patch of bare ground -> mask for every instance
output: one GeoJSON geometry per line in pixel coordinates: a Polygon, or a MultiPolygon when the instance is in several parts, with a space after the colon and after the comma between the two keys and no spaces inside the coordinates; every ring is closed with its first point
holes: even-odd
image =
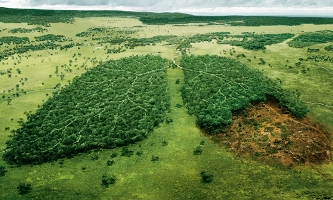
{"type": "Polygon", "coordinates": [[[292,116],[288,111],[280,108],[275,100],[271,99],[265,103],[261,103],[251,106],[245,111],[234,113],[233,118],[233,123],[222,133],[211,136],[213,140],[225,144],[239,156],[245,155],[249,155],[253,157],[257,160],[265,162],[278,161],[287,166],[292,166],[296,164],[319,164],[329,160],[331,153],[331,141],[328,133],[321,125],[313,123],[306,117],[302,119],[298,119],[292,116]]]}

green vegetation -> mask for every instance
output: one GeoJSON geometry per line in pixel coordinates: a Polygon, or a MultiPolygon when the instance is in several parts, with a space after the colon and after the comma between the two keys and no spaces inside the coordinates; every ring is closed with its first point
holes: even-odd
{"type": "Polygon", "coordinates": [[[48,35],[36,36],[34,37],[36,41],[32,41],[27,37],[5,36],[0,38],[0,46],[5,44],[10,45],[16,45],[5,48],[0,53],[0,61],[5,60],[9,57],[16,54],[22,54],[31,51],[47,50],[48,49],[53,50],[58,48],[59,46],[60,50],[62,50],[71,48],[75,46],[73,43],[62,45],[58,44],[66,41],[70,41],[65,36],[61,35],[47,34],[48,35]]]}
{"type": "Polygon", "coordinates": [[[129,147],[123,147],[120,155],[123,156],[129,157],[133,155],[134,151],[129,149],[127,148],[129,147]]]}
{"type": "Polygon", "coordinates": [[[329,46],[325,46],[324,49],[327,51],[333,51],[333,45],[327,45],[329,46]]]}
{"type": "Polygon", "coordinates": [[[333,24],[333,18],[305,17],[285,17],[263,16],[197,16],[182,14],[173,15],[169,14],[161,14],[159,15],[152,15],[140,17],[141,21],[146,24],[153,25],[160,24],[158,25],[171,24],[177,24],[200,23],[207,23],[211,25],[217,24],[229,24],[233,26],[264,26],[283,25],[292,26],[304,24],[333,24]]]}
{"type": "Polygon", "coordinates": [[[159,157],[157,156],[152,156],[151,161],[153,161],[154,162],[159,160],[159,157]]]}
{"type": "Polygon", "coordinates": [[[307,61],[311,60],[316,62],[320,62],[320,61],[333,63],[333,57],[321,55],[315,55],[313,56],[309,56],[307,57],[307,61]]]}
{"type": "Polygon", "coordinates": [[[73,21],[72,17],[67,15],[65,11],[61,12],[52,10],[48,10],[26,9],[18,9],[4,8],[0,8],[0,13],[2,13],[0,17],[0,21],[6,23],[23,23],[25,22],[29,24],[33,24],[46,26],[50,26],[50,23],[68,23],[73,21]]]}
{"type": "Polygon", "coordinates": [[[201,155],[202,153],[202,151],[201,146],[198,146],[194,149],[193,154],[196,155],[201,155]]]}
{"type": "Polygon", "coordinates": [[[275,34],[262,34],[246,33],[242,35],[238,35],[234,36],[234,35],[227,36],[227,38],[229,37],[233,38],[237,38],[237,40],[232,40],[218,41],[218,43],[223,44],[229,44],[235,46],[241,46],[246,49],[253,50],[264,50],[266,49],[265,45],[270,45],[280,43],[294,36],[295,35],[291,33],[275,34]]]}
{"type": "Polygon", "coordinates": [[[22,127],[16,130],[10,141],[7,142],[7,147],[3,159],[13,164],[38,163],[57,159],[63,157],[68,157],[78,153],[101,147],[112,148],[142,140],[157,125],[164,120],[164,111],[169,108],[169,96],[166,91],[165,71],[168,66],[168,62],[160,57],[147,55],[140,57],[136,56],[116,61],[111,61],[104,63],[73,80],[72,84],[55,94],[34,114],[28,116],[28,121],[22,124],[22,127]]]}
{"type": "MultiPolygon", "coordinates": [[[[332,162],[316,165],[297,165],[285,167],[278,163],[265,163],[254,161],[249,157],[236,155],[226,147],[213,141],[197,128],[195,115],[188,115],[188,103],[182,101],[181,87],[188,86],[179,62],[181,58],[178,50],[195,55],[218,55],[232,58],[229,63],[216,59],[222,69],[216,72],[214,64],[209,64],[212,57],[201,57],[213,69],[205,76],[194,79],[199,88],[216,80],[210,92],[218,87],[228,91],[229,83],[235,92],[241,92],[232,85],[252,86],[246,76],[248,68],[237,67],[239,79],[230,79],[224,65],[235,66],[233,58],[261,72],[251,72],[262,78],[262,73],[269,77],[278,91],[280,86],[294,92],[285,94],[286,102],[297,95],[308,105],[310,119],[332,128],[332,56],[324,48],[332,43],[314,45],[301,49],[291,48],[279,39],[279,34],[291,33],[296,35],[330,29],[329,25],[312,26],[308,24],[310,18],[248,17],[220,17],[226,20],[212,21],[214,17],[197,17],[198,21],[205,19],[201,24],[141,25],[140,18],[164,17],[169,24],[179,21],[183,23],[194,22],[186,19],[192,15],[173,13],[146,13],[107,11],[46,11],[0,8],[0,21],[5,22],[0,29],[0,37],[17,36],[30,38],[26,44],[4,43],[0,47],[1,54],[0,77],[1,94],[0,103],[0,145],[3,150],[8,139],[10,144],[17,142],[19,160],[24,156],[51,156],[65,149],[60,160],[34,165],[11,165],[0,159],[0,174],[5,173],[0,179],[0,199],[133,199],[316,199],[333,199],[332,162]],[[109,125],[115,122],[115,109],[124,115],[118,117],[131,125],[138,121],[144,124],[146,119],[139,121],[135,117],[147,112],[147,121],[157,120],[161,122],[137,142],[117,138],[127,133],[129,138],[142,129],[138,126],[134,130],[126,126],[123,131],[112,132],[109,125]],[[140,72],[141,65],[135,61],[144,59],[131,55],[161,55],[163,65],[155,64],[156,73],[140,72]],[[260,43],[258,52],[229,42],[239,41],[260,43]],[[170,94],[170,107],[154,110],[156,104],[170,94]],[[307,24],[300,26],[246,26],[250,24],[307,24]],[[125,141],[118,146],[105,144],[108,133],[118,142],[125,141]],[[31,124],[34,140],[22,130],[31,124]],[[20,184],[27,187],[25,196],[17,193],[20,184]],[[37,149],[38,145],[47,149],[56,145],[50,152],[37,149]],[[161,114],[153,119],[149,119],[151,112],[161,114]],[[149,102],[148,96],[155,98],[154,103],[149,102]],[[270,34],[275,41],[269,47],[271,41],[270,34]],[[82,98],[82,91],[89,91],[82,98]],[[133,85],[135,75],[140,74],[133,85]],[[79,147],[89,146],[86,151],[79,147]],[[45,41],[37,41],[35,37],[39,38],[45,41]],[[109,85],[114,81],[116,87],[109,85]],[[161,87],[160,93],[154,91],[161,87]],[[145,105],[139,103],[148,100],[145,105]],[[118,107],[112,109],[117,102],[118,107]]],[[[256,117],[243,110],[243,114],[253,126],[254,136],[257,129],[263,129],[256,117]]],[[[280,124],[282,137],[288,138],[293,134],[305,134],[286,129],[280,124]]],[[[333,19],[313,18],[314,22],[326,24],[333,19]]],[[[265,149],[267,137],[257,138],[265,149]]],[[[229,102],[239,99],[235,93],[230,93],[229,102]]],[[[147,60],[154,62],[156,56],[148,56],[147,60]]],[[[202,62],[200,70],[205,72],[205,66],[202,62]]],[[[189,66],[184,73],[189,75],[189,66]]],[[[28,161],[34,164],[43,161],[28,161]]],[[[259,151],[253,155],[262,155],[259,151]]],[[[7,153],[0,151],[1,156],[7,153]]]]}
{"type": "Polygon", "coordinates": [[[122,30],[115,28],[96,27],[94,28],[90,28],[86,31],[76,34],[76,37],[86,38],[90,38],[94,41],[98,41],[98,44],[113,45],[123,45],[112,49],[108,49],[108,53],[120,53],[126,50],[121,48],[124,47],[127,49],[134,49],[135,47],[142,46],[156,45],[156,43],[160,43],[164,41],[169,43],[173,43],[178,42],[177,36],[173,35],[162,35],[145,38],[140,38],[130,37],[137,31],[131,30],[122,30]]]}
{"type": "Polygon", "coordinates": [[[305,105],[298,100],[296,96],[287,91],[280,88],[277,84],[266,77],[259,72],[251,69],[235,60],[223,57],[204,55],[206,56],[183,56],[181,63],[185,76],[185,84],[182,90],[183,99],[187,103],[187,107],[190,114],[194,114],[197,118],[196,124],[206,131],[212,133],[223,132],[224,127],[232,122],[232,112],[245,109],[251,103],[265,101],[267,95],[274,96],[282,107],[286,107],[296,116],[300,118],[304,116],[308,111],[305,105]]]}
{"type": "Polygon", "coordinates": [[[47,49],[53,50],[58,49],[58,46],[60,50],[66,49],[74,47],[74,44],[71,43],[71,44],[61,46],[60,44],[56,44],[52,42],[46,42],[44,43],[37,44],[21,45],[16,45],[16,46],[12,48],[8,48],[1,52],[0,53],[0,61],[3,60],[7,60],[8,58],[9,57],[16,54],[22,54],[27,52],[32,51],[49,50],[47,49]]]}
{"type": "Polygon", "coordinates": [[[177,49],[183,52],[187,49],[189,49],[192,47],[191,43],[196,43],[205,41],[210,42],[216,39],[218,44],[229,44],[235,46],[241,46],[246,49],[253,50],[266,50],[266,45],[270,45],[280,43],[294,36],[295,35],[290,33],[276,34],[258,34],[250,33],[246,32],[241,35],[230,35],[230,32],[211,32],[213,33],[201,34],[197,34],[193,36],[187,38],[183,38],[179,45],[177,49]]]}
{"type": "Polygon", "coordinates": [[[28,194],[32,189],[31,184],[24,183],[20,183],[18,187],[17,188],[19,194],[22,195],[28,194]]]}
{"type": "Polygon", "coordinates": [[[8,36],[4,36],[6,37],[1,37],[0,40],[0,45],[7,44],[25,44],[30,42],[29,38],[28,37],[24,37],[8,36]]]}
{"type": "Polygon", "coordinates": [[[114,176],[110,177],[107,175],[103,175],[102,178],[102,185],[105,187],[107,187],[111,184],[115,184],[116,180],[116,178],[114,176]]]}
{"type": "Polygon", "coordinates": [[[56,42],[62,42],[66,40],[66,37],[62,35],[46,34],[48,35],[39,36],[35,37],[36,41],[41,42],[41,41],[56,42]]]}
{"type": "Polygon", "coordinates": [[[196,16],[188,14],[176,13],[155,13],[141,12],[113,11],[78,11],[70,10],[72,11],[48,10],[26,9],[22,9],[0,8],[0,13],[3,13],[0,17],[0,22],[11,23],[20,23],[24,22],[31,24],[46,26],[50,26],[50,23],[74,23],[74,17],[86,18],[87,17],[135,17],[145,24],[154,25],[177,24],[200,23],[206,23],[210,25],[227,24],[234,26],[264,26],[283,25],[292,26],[304,24],[333,24],[333,18],[309,17],[287,17],[265,16],[196,16]]]}
{"type": "Polygon", "coordinates": [[[0,166],[0,178],[1,176],[5,176],[5,175],[7,172],[6,168],[4,166],[0,166]]]}
{"type": "Polygon", "coordinates": [[[204,183],[209,183],[213,181],[213,175],[212,174],[208,174],[204,171],[201,171],[200,176],[201,174],[201,181],[204,183]]]}
{"type": "Polygon", "coordinates": [[[25,28],[15,28],[8,31],[10,33],[14,33],[12,34],[19,33],[26,33],[39,32],[44,33],[42,32],[47,32],[48,30],[39,26],[39,27],[29,29],[25,28]]]}
{"type": "Polygon", "coordinates": [[[116,44],[120,44],[127,41],[131,38],[131,34],[135,33],[137,31],[129,30],[122,30],[118,28],[94,27],[95,28],[90,28],[87,30],[83,32],[81,32],[75,35],[76,37],[87,38],[91,39],[91,40],[95,41],[99,40],[99,44],[108,43],[112,45],[116,44]]]}
{"type": "Polygon", "coordinates": [[[183,52],[187,49],[192,48],[191,43],[196,43],[205,41],[210,42],[215,39],[216,40],[222,40],[231,32],[212,32],[214,33],[201,34],[197,34],[188,38],[185,38],[180,41],[177,41],[179,45],[177,48],[177,49],[182,51],[183,52]]]}
{"type": "Polygon", "coordinates": [[[173,38],[177,38],[177,36],[171,35],[166,35],[164,36],[156,36],[149,38],[133,38],[129,40],[125,43],[125,47],[132,49],[138,46],[155,45],[157,44],[155,43],[160,43],[160,42],[172,40],[173,38]]]}
{"type": "Polygon", "coordinates": [[[298,36],[288,43],[289,46],[292,47],[297,48],[301,48],[309,46],[316,44],[331,42],[333,41],[333,31],[327,30],[325,31],[321,31],[306,33],[304,33],[298,36]]]}

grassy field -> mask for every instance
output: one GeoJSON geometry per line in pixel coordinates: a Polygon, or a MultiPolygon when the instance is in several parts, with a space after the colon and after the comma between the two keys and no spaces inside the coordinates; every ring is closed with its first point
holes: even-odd
{"type": "MultiPolygon", "coordinates": [[[[135,152],[143,152],[140,156],[135,154],[130,157],[120,156],[121,148],[106,150],[98,150],[81,154],[76,157],[39,165],[12,167],[0,159],[0,165],[5,166],[8,171],[5,176],[0,177],[0,199],[7,199],[210,199],[292,199],[333,198],[332,188],[333,166],[330,162],[319,166],[306,165],[289,168],[276,163],[258,163],[249,158],[238,157],[220,144],[214,143],[195,126],[195,117],[188,115],[185,107],[177,108],[176,104],[183,104],[180,91],[183,83],[183,71],[178,68],[169,68],[167,72],[169,90],[171,95],[171,111],[165,115],[174,121],[169,124],[163,123],[151,133],[147,139],[127,147],[135,152]],[[31,184],[32,188],[30,194],[22,195],[17,194],[17,187],[21,182],[31,184]],[[106,188],[101,185],[102,175],[116,176],[116,183],[106,188]],[[213,181],[209,183],[202,183],[200,173],[203,171],[213,175],[213,181]],[[200,145],[202,150],[202,155],[193,155],[193,150],[200,145]],[[107,166],[105,162],[114,159],[115,165],[107,166]],[[151,161],[153,156],[159,157],[158,161],[151,161]],[[113,152],[119,155],[114,158],[110,157],[113,152]],[[178,78],[181,84],[175,84],[178,78]]],[[[85,64],[87,69],[96,66],[98,62],[134,55],[155,54],[171,60],[173,56],[178,56],[175,45],[167,46],[163,43],[130,49],[118,54],[106,54],[105,49],[95,48],[102,46],[95,41],[87,39],[80,48],[76,47],[65,50],[47,50],[24,53],[20,59],[17,54],[0,62],[0,70],[12,69],[12,78],[5,75],[0,76],[0,95],[9,96],[16,92],[16,84],[27,93],[12,98],[9,106],[6,99],[0,99],[0,150],[5,148],[10,131],[5,131],[5,126],[12,130],[19,127],[18,121],[22,118],[26,120],[25,112],[34,112],[55,91],[54,87],[59,83],[63,86],[70,83],[70,80],[86,71],[81,65],[85,64]],[[65,76],[62,81],[60,76],[62,72],[65,76]],[[59,70],[58,75],[55,73],[57,65],[59,70]],[[21,69],[20,75],[16,69],[21,69]],[[32,55],[28,58],[23,56],[32,55]]],[[[300,59],[315,55],[333,55],[323,49],[326,44],[316,45],[310,48],[319,48],[320,52],[308,53],[306,48],[297,49],[289,47],[285,42],[269,46],[265,51],[251,51],[238,47],[218,44],[214,41],[192,44],[191,53],[196,55],[211,54],[236,58],[237,54],[245,54],[246,58],[238,58],[242,62],[260,71],[274,80],[281,80],[282,87],[295,91],[299,90],[301,99],[306,102],[310,110],[310,117],[315,121],[323,123],[328,130],[333,131],[333,125],[332,78],[333,64],[325,61],[301,61],[301,67],[294,66],[300,59]],[[260,57],[266,61],[265,65],[258,64],[260,57]],[[301,72],[304,66],[306,73],[301,72]]],[[[139,20],[130,18],[79,18],[72,24],[51,24],[46,34],[59,34],[71,38],[76,42],[83,42],[74,35],[93,27],[117,27],[121,29],[138,30],[132,36],[141,38],[162,35],[170,35],[187,36],[199,33],[230,31],[232,35],[244,32],[269,33],[283,33],[290,32],[296,34],[331,29],[330,25],[275,26],[269,27],[236,27],[215,25],[211,26],[200,26],[193,24],[182,26],[162,25],[143,25],[139,20]]],[[[1,28],[9,30],[0,32],[0,37],[13,35],[7,31],[14,28],[35,28],[26,24],[1,24],[1,28]]],[[[32,39],[43,34],[34,32],[14,35],[21,37],[26,36],[32,39]]],[[[6,47],[0,45],[2,52],[6,47]]]]}

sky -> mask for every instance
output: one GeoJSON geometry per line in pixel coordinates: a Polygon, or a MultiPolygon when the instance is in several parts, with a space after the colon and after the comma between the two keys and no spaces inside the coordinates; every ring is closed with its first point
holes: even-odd
{"type": "Polygon", "coordinates": [[[0,0],[0,7],[21,8],[57,9],[94,10],[117,10],[138,11],[161,12],[176,12],[187,13],[197,15],[271,15],[294,16],[320,16],[333,17],[333,0],[0,0]]]}

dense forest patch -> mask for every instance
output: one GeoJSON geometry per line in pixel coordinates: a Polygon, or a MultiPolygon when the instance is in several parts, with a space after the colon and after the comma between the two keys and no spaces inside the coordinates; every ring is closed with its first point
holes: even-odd
{"type": "Polygon", "coordinates": [[[230,32],[213,32],[211,33],[201,34],[197,34],[193,36],[187,38],[183,38],[179,45],[176,49],[183,51],[192,47],[190,43],[196,43],[205,41],[210,42],[216,40],[218,44],[229,44],[235,46],[240,46],[246,49],[253,50],[266,50],[266,45],[270,45],[280,43],[294,36],[295,35],[290,33],[276,34],[260,34],[250,33],[246,32],[241,35],[230,35],[230,32]]]}
{"type": "Polygon", "coordinates": [[[160,57],[147,55],[148,56],[134,56],[101,64],[85,73],[80,77],[74,78],[73,82],[51,98],[34,114],[27,114],[28,121],[22,124],[22,127],[16,130],[7,144],[3,159],[12,164],[38,163],[75,155],[75,154],[97,148],[111,148],[131,143],[145,138],[150,131],[163,120],[165,110],[169,108],[169,95],[167,91],[166,70],[168,66],[168,62],[160,57]]]}
{"type": "Polygon", "coordinates": [[[84,32],[82,32],[76,35],[78,37],[90,37],[94,40],[100,40],[99,44],[122,45],[127,48],[132,49],[138,46],[144,46],[155,45],[158,43],[165,42],[169,45],[177,45],[177,49],[183,51],[192,47],[191,43],[195,43],[207,41],[208,42],[215,40],[220,44],[228,44],[236,46],[241,46],[246,49],[253,50],[264,50],[267,48],[264,46],[280,43],[294,36],[295,35],[290,33],[278,34],[266,34],[244,33],[241,35],[230,35],[230,32],[214,32],[203,34],[197,34],[188,37],[184,36],[168,35],[163,35],[146,38],[135,38],[130,37],[131,31],[110,30],[107,36],[102,37],[98,34],[107,31],[103,28],[94,28],[84,32]],[[119,37],[124,32],[126,32],[127,38],[123,37],[119,37]],[[99,33],[97,32],[99,29],[99,33]]]}
{"type": "MultiPolygon", "coordinates": [[[[77,37],[87,38],[91,38],[93,40],[102,40],[105,42],[118,38],[124,38],[120,41],[127,41],[129,35],[130,35],[137,32],[138,31],[127,29],[128,30],[116,28],[96,27],[92,27],[94,28],[89,28],[88,30],[81,32],[75,35],[77,37]]],[[[120,43],[116,43],[114,44],[118,44],[120,43]]]]}
{"type": "Polygon", "coordinates": [[[282,42],[294,36],[295,35],[291,33],[275,34],[262,34],[246,33],[241,34],[243,35],[230,36],[232,35],[226,37],[231,39],[232,40],[218,41],[219,44],[229,44],[235,46],[241,46],[246,49],[253,50],[264,50],[267,48],[264,46],[268,45],[277,44],[282,42]]]}
{"type": "Polygon", "coordinates": [[[304,104],[292,93],[282,89],[278,84],[272,81],[257,71],[251,69],[235,60],[223,57],[205,55],[205,56],[192,56],[183,56],[181,63],[184,71],[185,79],[185,84],[182,90],[183,99],[186,103],[190,114],[194,114],[197,118],[197,125],[209,133],[216,133],[223,132],[225,127],[232,122],[232,112],[243,110],[252,103],[265,101],[267,96],[274,96],[278,101],[281,106],[287,108],[296,117],[301,118],[305,116],[308,110],[304,104]]]}
{"type": "Polygon", "coordinates": [[[72,16],[68,15],[67,11],[58,12],[60,11],[49,10],[27,9],[23,9],[1,8],[0,6],[0,11],[1,15],[0,17],[0,21],[6,23],[23,23],[25,22],[29,24],[39,25],[46,26],[50,26],[50,23],[68,23],[73,22],[73,20],[72,16]]]}
{"type": "Polygon", "coordinates": [[[151,24],[149,25],[158,24],[176,24],[199,23],[207,23],[211,25],[218,24],[228,24],[234,26],[263,26],[284,25],[293,26],[297,25],[306,24],[333,24],[333,18],[307,17],[290,17],[268,16],[203,16],[185,15],[187,14],[170,16],[171,15],[163,15],[163,13],[159,15],[153,15],[141,16],[140,19],[144,24],[151,24]]]}
{"type": "Polygon", "coordinates": [[[160,43],[164,41],[173,43],[173,41],[180,41],[174,39],[179,38],[175,35],[163,35],[155,36],[147,38],[140,38],[132,37],[133,34],[137,32],[138,31],[132,30],[122,29],[116,28],[94,27],[95,28],[90,28],[86,31],[76,34],[76,37],[86,38],[90,38],[94,41],[98,41],[98,44],[111,45],[123,45],[119,48],[125,47],[124,48],[134,49],[135,47],[142,46],[156,45],[156,43],[160,43]]]}
{"type": "Polygon", "coordinates": [[[315,44],[319,44],[323,43],[332,42],[333,40],[333,31],[327,30],[325,31],[321,31],[306,33],[304,33],[298,36],[288,43],[289,46],[296,48],[300,48],[310,46],[315,44]]]}
{"type": "Polygon", "coordinates": [[[8,36],[3,36],[5,37],[1,37],[0,40],[0,45],[7,44],[25,44],[30,42],[29,38],[28,37],[24,37],[8,36]]]}
{"type": "Polygon", "coordinates": [[[216,40],[223,40],[226,36],[227,35],[231,33],[229,32],[212,32],[214,33],[198,34],[194,35],[187,38],[185,38],[181,39],[178,43],[179,47],[178,45],[177,49],[183,51],[192,47],[191,43],[203,42],[204,41],[210,42],[215,39],[216,40]]]}

